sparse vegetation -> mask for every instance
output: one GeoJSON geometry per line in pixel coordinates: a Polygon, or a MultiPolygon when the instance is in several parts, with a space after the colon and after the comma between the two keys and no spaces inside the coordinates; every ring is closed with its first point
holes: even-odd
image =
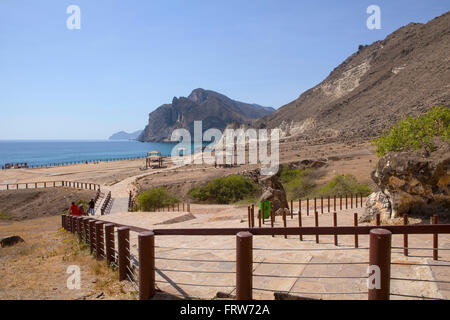
{"type": "Polygon", "coordinates": [[[338,175],[333,178],[330,182],[323,186],[318,188],[314,192],[314,196],[323,197],[336,195],[353,194],[361,194],[365,196],[369,195],[372,191],[370,187],[364,184],[358,182],[354,176],[350,174],[344,175],[338,175]]]}
{"type": "Polygon", "coordinates": [[[0,220],[11,220],[12,218],[12,216],[6,212],[0,211],[0,220]]]}
{"type": "Polygon", "coordinates": [[[289,168],[288,166],[283,166],[280,176],[280,180],[284,187],[287,194],[288,199],[296,199],[306,197],[313,193],[313,192],[317,186],[315,180],[323,174],[320,170],[310,169],[289,168]]]}
{"type": "Polygon", "coordinates": [[[324,174],[321,170],[313,169],[307,169],[289,168],[288,166],[284,166],[281,172],[280,179],[286,191],[288,199],[298,199],[308,197],[332,196],[334,195],[356,193],[366,195],[371,194],[371,189],[367,185],[359,183],[355,177],[351,174],[335,176],[330,182],[322,186],[318,186],[316,180],[324,174]]]}
{"type": "Polygon", "coordinates": [[[258,189],[255,183],[247,178],[237,175],[233,175],[226,177],[216,178],[204,186],[193,187],[189,192],[189,195],[194,199],[198,201],[222,204],[234,203],[254,196],[258,189]]]}
{"type": "Polygon", "coordinates": [[[450,109],[445,107],[439,107],[435,106],[425,114],[417,117],[407,117],[397,123],[390,129],[385,131],[379,138],[375,139],[372,143],[377,147],[376,152],[378,156],[382,156],[389,152],[393,152],[415,150],[422,148],[429,152],[435,149],[435,145],[433,143],[433,139],[440,138],[444,141],[448,141],[450,137],[450,109]]]}
{"type": "Polygon", "coordinates": [[[163,187],[159,187],[157,188],[153,188],[143,192],[137,198],[137,204],[135,210],[142,211],[150,211],[156,208],[160,208],[170,206],[175,204],[179,202],[178,198],[171,194],[163,187]]]}

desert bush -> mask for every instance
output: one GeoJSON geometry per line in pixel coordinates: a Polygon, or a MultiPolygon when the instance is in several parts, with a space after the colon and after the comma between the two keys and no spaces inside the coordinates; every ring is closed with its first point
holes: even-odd
{"type": "Polygon", "coordinates": [[[0,214],[0,220],[11,220],[12,218],[12,216],[6,212],[1,211],[0,214]]]}
{"type": "Polygon", "coordinates": [[[408,151],[423,148],[428,152],[432,151],[435,147],[433,141],[436,137],[440,138],[444,141],[448,141],[450,137],[450,109],[446,107],[439,107],[435,106],[425,114],[417,117],[407,117],[395,124],[391,129],[385,130],[379,138],[373,140],[372,144],[376,146],[376,153],[380,157],[389,152],[408,151]]]}
{"type": "Polygon", "coordinates": [[[157,188],[153,188],[145,191],[140,194],[137,198],[137,206],[136,210],[143,211],[150,211],[156,208],[160,208],[170,206],[179,202],[179,200],[173,195],[166,191],[165,187],[159,187],[157,188]]]}
{"type": "Polygon", "coordinates": [[[290,168],[287,166],[283,166],[280,175],[280,180],[284,187],[287,194],[288,199],[297,199],[309,196],[316,188],[316,179],[323,175],[322,171],[315,169],[308,169],[290,168]]]}
{"type": "Polygon", "coordinates": [[[364,184],[359,183],[356,178],[350,174],[344,175],[338,175],[333,178],[330,182],[323,186],[316,189],[313,193],[314,196],[323,197],[338,195],[352,194],[361,194],[365,196],[369,195],[372,191],[370,187],[364,184]]]}
{"type": "Polygon", "coordinates": [[[244,177],[237,175],[232,175],[232,176],[217,178],[211,181],[206,185],[192,188],[189,192],[190,197],[198,201],[204,201],[221,204],[227,204],[236,202],[250,197],[254,195],[258,189],[255,183],[244,177]]]}

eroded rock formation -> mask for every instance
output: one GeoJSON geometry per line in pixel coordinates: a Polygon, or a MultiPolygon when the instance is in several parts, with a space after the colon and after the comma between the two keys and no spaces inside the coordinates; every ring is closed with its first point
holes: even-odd
{"type": "Polygon", "coordinates": [[[273,209],[276,214],[282,214],[281,207],[289,208],[287,200],[286,193],[282,184],[279,178],[280,170],[274,175],[265,177],[263,176],[259,181],[260,186],[262,190],[262,195],[258,201],[272,201],[273,209]]]}
{"type": "Polygon", "coordinates": [[[450,197],[449,193],[450,177],[450,143],[441,143],[437,150],[433,152],[426,158],[421,152],[395,152],[387,154],[380,159],[375,170],[371,176],[380,189],[380,193],[372,194],[368,199],[366,205],[366,215],[360,219],[366,220],[378,213],[382,213],[382,219],[390,219],[399,217],[404,214],[428,215],[443,212],[450,212],[450,197]]]}

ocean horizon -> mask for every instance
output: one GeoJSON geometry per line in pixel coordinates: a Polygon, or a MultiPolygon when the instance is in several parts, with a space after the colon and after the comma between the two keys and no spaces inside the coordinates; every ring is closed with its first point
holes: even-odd
{"type": "MultiPolygon", "coordinates": [[[[113,159],[143,157],[149,152],[155,150],[161,152],[162,156],[167,156],[171,155],[172,149],[178,143],[174,142],[141,142],[133,140],[104,140],[98,139],[86,140],[76,139],[72,140],[66,139],[50,139],[46,140],[42,139],[28,139],[18,140],[9,139],[7,140],[0,140],[0,167],[8,163],[26,163],[30,166],[35,166],[61,164],[69,162],[92,161],[101,161],[113,159]]],[[[192,146],[191,150],[185,149],[186,154],[192,151],[192,146]]]]}

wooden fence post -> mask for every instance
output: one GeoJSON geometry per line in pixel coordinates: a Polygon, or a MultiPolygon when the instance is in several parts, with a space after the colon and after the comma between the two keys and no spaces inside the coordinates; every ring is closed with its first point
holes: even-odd
{"type": "MultiPolygon", "coordinates": [[[[270,208],[270,214],[271,224],[271,228],[275,227],[274,226],[274,224],[275,216],[273,210],[273,203],[271,203],[270,208]]],[[[272,234],[272,237],[274,237],[274,234],[272,234]]]]}
{"type": "Polygon", "coordinates": [[[290,211],[291,217],[292,220],[293,218],[293,210],[294,212],[293,200],[291,200],[291,204],[290,202],[291,206],[291,210],[290,211]]]}
{"type": "Polygon", "coordinates": [[[77,234],[79,242],[83,241],[82,240],[82,230],[81,226],[82,228],[81,221],[82,217],[78,217],[78,215],[75,219],[76,224],[77,234]]]}
{"type": "Polygon", "coordinates": [[[89,235],[90,251],[91,255],[94,251],[95,249],[95,220],[89,220],[89,235]]]}
{"type": "Polygon", "coordinates": [[[307,216],[309,216],[309,198],[307,198],[307,216]]]}
{"type": "Polygon", "coordinates": [[[83,226],[84,232],[84,239],[86,243],[90,243],[90,239],[89,237],[90,233],[89,226],[89,221],[90,219],[85,217],[83,220],[84,228],[83,226]]]}
{"type": "Polygon", "coordinates": [[[253,273],[253,265],[252,242],[252,234],[249,232],[239,232],[236,237],[236,300],[252,300],[252,291],[253,283],[252,279],[253,273]]]}
{"type": "Polygon", "coordinates": [[[369,288],[368,289],[368,300],[389,300],[390,296],[390,280],[391,258],[391,242],[392,234],[389,230],[378,228],[380,229],[372,229],[370,232],[369,268],[373,274],[370,275],[368,281],[369,288]]]}
{"type": "MultiPolygon", "coordinates": [[[[433,260],[438,260],[438,234],[433,234],[433,260]]],[[[438,218],[439,220],[439,216],[436,214],[434,215],[433,216],[433,224],[437,224],[439,223],[438,218]]]]}
{"type": "Polygon", "coordinates": [[[102,221],[98,221],[95,223],[96,243],[96,256],[98,260],[101,260],[104,256],[104,235],[103,228],[104,222],[102,221]]]}
{"type": "Polygon", "coordinates": [[[321,196],[321,214],[323,214],[323,196],[321,196]]]}
{"type": "Polygon", "coordinates": [[[123,281],[123,280],[127,279],[128,270],[126,269],[130,268],[130,264],[129,260],[130,256],[129,252],[130,248],[129,241],[129,235],[130,229],[127,227],[120,227],[117,229],[118,233],[118,252],[119,258],[118,256],[119,268],[119,281],[123,281]]]}
{"type": "MultiPolygon", "coordinates": [[[[337,213],[335,212],[333,212],[333,226],[336,227],[337,227],[337,213]]],[[[338,246],[338,235],[336,235],[338,234],[334,235],[334,245],[337,246],[338,246]]]]}
{"type": "Polygon", "coordinates": [[[253,229],[255,227],[255,223],[254,208],[254,204],[252,204],[251,209],[251,215],[252,222],[251,224],[253,229]]]}
{"type": "Polygon", "coordinates": [[[139,299],[142,300],[149,299],[153,297],[155,293],[155,260],[154,237],[154,233],[150,231],[138,234],[138,239],[139,261],[139,299]]]}
{"type": "MultiPolygon", "coordinates": [[[[315,216],[315,227],[318,227],[319,226],[318,213],[316,210],[314,214],[315,216]]],[[[316,243],[319,243],[319,236],[320,235],[316,234],[316,243]]]]}
{"type": "Polygon", "coordinates": [[[314,197],[314,212],[318,211],[317,210],[317,204],[316,197],[314,197]]]}
{"type": "MultiPolygon", "coordinates": [[[[405,233],[403,236],[403,240],[404,254],[406,256],[408,256],[408,234],[405,233]]],[[[404,225],[408,225],[408,216],[409,215],[405,214],[403,216],[403,223],[404,225]]]]}
{"type": "MultiPolygon", "coordinates": [[[[358,217],[357,213],[354,213],[354,225],[355,227],[358,226],[358,217]]],[[[358,235],[356,234],[355,233],[354,238],[355,248],[358,248],[358,235]]]]}
{"type": "MultiPolygon", "coordinates": [[[[298,220],[299,226],[301,229],[302,225],[301,209],[301,200],[299,200],[299,205],[298,220]]],[[[303,241],[303,237],[301,233],[299,236],[300,241],[303,241]]]]}
{"type": "Polygon", "coordinates": [[[260,229],[262,225],[261,221],[262,219],[261,215],[261,211],[262,210],[258,209],[258,225],[260,229]]]}

